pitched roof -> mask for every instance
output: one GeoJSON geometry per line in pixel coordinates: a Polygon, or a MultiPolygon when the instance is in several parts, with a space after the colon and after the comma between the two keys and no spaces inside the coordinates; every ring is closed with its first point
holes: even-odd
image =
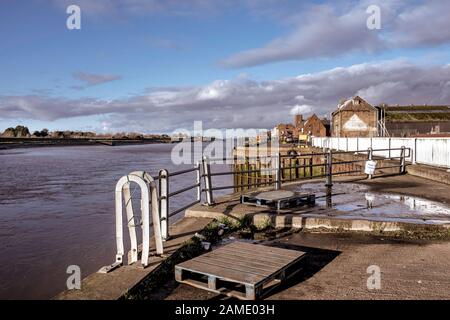
{"type": "Polygon", "coordinates": [[[334,114],[341,111],[354,111],[369,110],[371,111],[377,109],[371,105],[366,101],[360,97],[356,96],[352,98],[347,100],[338,106],[338,109],[332,113],[334,114]]]}
{"type": "Polygon", "coordinates": [[[320,120],[316,114],[311,115],[307,120],[306,119],[305,125],[309,124],[309,123],[312,119],[316,119],[316,120],[320,121],[320,120]]]}

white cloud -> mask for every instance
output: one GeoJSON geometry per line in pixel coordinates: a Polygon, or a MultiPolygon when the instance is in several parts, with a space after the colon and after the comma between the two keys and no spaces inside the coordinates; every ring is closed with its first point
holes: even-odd
{"type": "Polygon", "coordinates": [[[220,64],[226,67],[236,68],[254,66],[273,62],[291,60],[301,60],[320,57],[333,57],[355,52],[370,53],[387,49],[436,46],[450,43],[450,21],[447,14],[450,10],[450,1],[434,0],[427,1],[385,0],[361,0],[356,2],[348,1],[340,1],[336,3],[315,5],[303,13],[293,15],[288,19],[292,25],[292,30],[289,34],[279,37],[260,47],[242,51],[222,60],[220,64]],[[365,11],[369,5],[380,5],[382,26],[381,30],[369,30],[366,25],[366,21],[369,16],[365,11]]]}
{"type": "Polygon", "coordinates": [[[314,110],[314,107],[313,107],[309,105],[296,105],[291,108],[290,113],[292,115],[302,114],[309,113],[314,110]]]}
{"type": "MultiPolygon", "coordinates": [[[[291,112],[315,113],[320,116],[328,114],[335,109],[339,100],[358,94],[373,104],[387,103],[394,104],[426,103],[431,104],[450,104],[450,65],[432,66],[419,66],[406,61],[395,60],[378,63],[368,63],[342,68],[335,68],[327,71],[271,81],[256,81],[249,79],[221,80],[199,87],[152,88],[150,92],[124,99],[116,99],[110,101],[84,98],[70,99],[41,95],[13,96],[0,96],[0,114],[2,118],[17,119],[53,120],[85,116],[100,116],[111,131],[170,132],[177,128],[191,129],[194,120],[202,120],[205,128],[270,128],[277,123],[291,121],[291,112]]],[[[100,121],[98,127],[102,127],[100,121]]]]}

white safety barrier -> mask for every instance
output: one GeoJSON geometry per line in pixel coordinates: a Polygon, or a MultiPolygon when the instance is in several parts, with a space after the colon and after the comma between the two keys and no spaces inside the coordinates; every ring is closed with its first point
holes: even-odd
{"type": "Polygon", "coordinates": [[[154,180],[150,175],[143,171],[135,171],[121,178],[116,185],[115,192],[116,222],[116,242],[117,248],[116,261],[111,265],[103,267],[99,272],[106,273],[115,269],[123,264],[124,247],[123,240],[123,227],[122,216],[123,210],[122,199],[125,203],[125,207],[127,215],[127,222],[130,236],[131,252],[131,256],[128,262],[130,264],[134,263],[138,261],[138,248],[136,231],[136,227],[140,225],[142,228],[142,244],[141,263],[144,268],[148,265],[150,244],[150,223],[149,219],[150,205],[151,202],[152,221],[154,236],[156,244],[156,253],[159,255],[163,254],[163,242],[161,232],[161,225],[160,220],[157,189],[154,180]],[[130,191],[130,185],[132,181],[140,187],[141,193],[141,223],[136,224],[132,204],[132,195],[130,191]]]}
{"type": "Polygon", "coordinates": [[[389,149],[398,149],[402,147],[408,148],[412,151],[409,160],[412,164],[416,163],[446,168],[450,168],[450,138],[384,138],[380,137],[368,138],[327,137],[312,137],[312,146],[323,148],[328,148],[341,151],[351,151],[366,150],[369,148],[383,150],[374,153],[375,156],[379,156],[387,158],[400,157],[399,151],[389,149]]]}

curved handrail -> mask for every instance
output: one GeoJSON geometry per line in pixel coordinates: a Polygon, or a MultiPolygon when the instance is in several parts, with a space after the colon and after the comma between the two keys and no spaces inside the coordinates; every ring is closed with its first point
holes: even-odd
{"type": "Polygon", "coordinates": [[[142,249],[141,262],[144,267],[148,266],[148,262],[150,243],[150,234],[149,230],[150,226],[149,216],[150,208],[150,197],[151,199],[152,216],[157,254],[163,254],[163,248],[161,234],[156,186],[153,178],[147,173],[143,171],[135,171],[123,177],[117,182],[115,190],[116,214],[116,243],[117,247],[116,262],[122,264],[124,252],[123,237],[123,232],[122,213],[123,209],[122,202],[122,194],[124,198],[127,215],[128,227],[130,235],[131,253],[129,264],[137,262],[138,258],[138,252],[136,232],[134,223],[134,215],[131,201],[130,184],[132,182],[138,184],[141,190],[141,201],[142,233],[142,249]]]}

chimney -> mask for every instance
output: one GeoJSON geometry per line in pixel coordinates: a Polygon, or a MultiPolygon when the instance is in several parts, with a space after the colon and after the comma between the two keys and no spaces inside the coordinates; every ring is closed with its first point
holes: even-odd
{"type": "Polygon", "coordinates": [[[304,123],[303,116],[300,114],[296,114],[294,117],[294,125],[296,128],[300,128],[303,127],[304,123]]]}

